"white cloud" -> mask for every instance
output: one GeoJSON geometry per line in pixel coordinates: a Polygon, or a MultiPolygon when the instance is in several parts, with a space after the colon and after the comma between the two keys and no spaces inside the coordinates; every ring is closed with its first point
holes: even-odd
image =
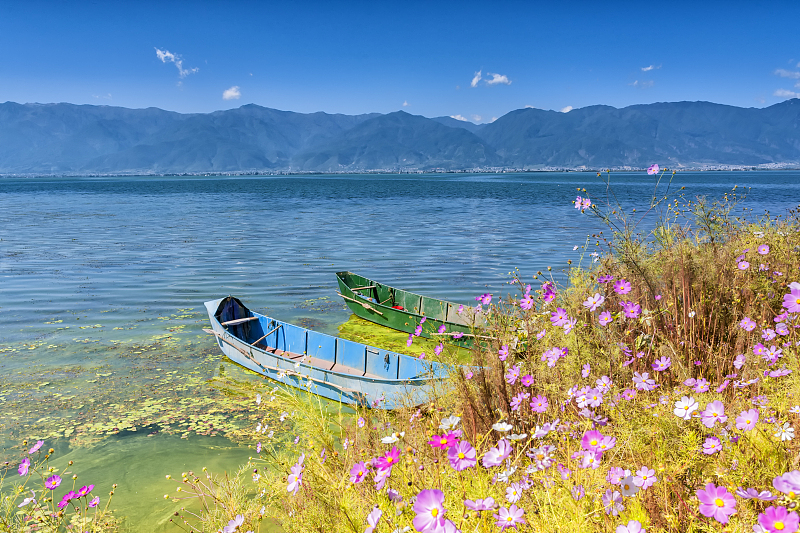
{"type": "Polygon", "coordinates": [[[410,105],[407,101],[404,101],[402,105],[404,107],[406,107],[410,105]]]}
{"type": "Polygon", "coordinates": [[[574,109],[573,108],[572,106],[566,106],[560,110],[560,112],[565,113],[567,113],[574,109]]]}
{"type": "Polygon", "coordinates": [[[533,105],[526,105],[523,107],[527,108],[536,109],[533,105]]]}
{"type": "Polygon", "coordinates": [[[111,93],[106,93],[108,94],[104,96],[102,95],[92,95],[94,98],[99,99],[101,98],[111,100],[112,98],[112,97],[111,93]]]}
{"type": "Polygon", "coordinates": [[[450,118],[451,118],[462,121],[468,121],[468,119],[459,114],[457,115],[451,115],[450,118]]]}
{"type": "Polygon", "coordinates": [[[472,115],[472,117],[473,121],[478,122],[480,122],[482,118],[480,115],[472,115]]]}
{"type": "Polygon", "coordinates": [[[224,100],[228,100],[239,99],[241,96],[241,94],[239,86],[233,86],[223,92],[222,97],[224,100]]]}
{"type": "Polygon", "coordinates": [[[480,71],[476,72],[471,82],[470,87],[475,88],[476,87],[479,81],[481,81],[482,77],[482,70],[478,70],[480,71]]]}
{"type": "Polygon", "coordinates": [[[650,65],[647,67],[643,67],[642,66],[641,71],[646,72],[656,69],[661,69],[662,67],[662,65],[654,66],[655,65],[650,65]]]}
{"type": "Polygon", "coordinates": [[[779,89],[775,91],[774,96],[782,97],[787,98],[800,98],[800,93],[787,90],[783,89],[779,89]]]}
{"type": "Polygon", "coordinates": [[[632,83],[628,85],[630,85],[634,87],[643,88],[648,88],[653,86],[654,85],[654,81],[650,80],[642,81],[636,80],[632,83]]]}
{"type": "Polygon", "coordinates": [[[510,85],[511,81],[506,77],[508,76],[492,73],[486,73],[494,78],[485,81],[489,85],[503,84],[510,85]]]}
{"type": "Polygon", "coordinates": [[[174,54],[166,50],[162,50],[155,48],[158,58],[164,63],[170,62],[174,64],[178,70],[180,78],[182,79],[191,74],[198,72],[200,68],[184,69],[182,66],[182,60],[179,55],[174,54]]]}
{"type": "Polygon", "coordinates": [[[774,74],[785,78],[796,79],[800,79],[800,72],[793,71],[789,71],[784,69],[777,69],[774,74]]]}

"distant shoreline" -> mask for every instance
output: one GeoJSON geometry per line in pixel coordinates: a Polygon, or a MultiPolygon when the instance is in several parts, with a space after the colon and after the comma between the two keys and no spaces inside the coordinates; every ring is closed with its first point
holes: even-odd
{"type": "MultiPolygon", "coordinates": [[[[354,171],[247,171],[164,173],[135,171],[110,173],[0,173],[0,178],[42,178],[77,177],[96,178],[129,177],[239,177],[314,176],[357,175],[420,175],[469,174],[476,175],[509,174],[574,173],[592,173],[609,171],[613,173],[637,173],[646,172],[647,168],[604,168],[554,168],[532,169],[473,169],[451,170],[438,169],[428,170],[390,170],[386,169],[354,171]]],[[[800,163],[787,163],[752,166],[728,165],[713,165],[705,167],[684,167],[672,170],[683,172],[779,171],[800,170],[800,163]]]]}

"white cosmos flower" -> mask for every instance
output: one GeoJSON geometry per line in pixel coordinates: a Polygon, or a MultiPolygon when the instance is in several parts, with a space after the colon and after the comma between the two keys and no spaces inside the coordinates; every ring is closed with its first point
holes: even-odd
{"type": "Polygon", "coordinates": [[[675,408],[673,412],[677,416],[685,420],[689,420],[693,412],[699,408],[699,403],[691,397],[683,396],[679,401],[675,402],[675,408]]]}
{"type": "Polygon", "coordinates": [[[635,495],[640,489],[633,481],[633,476],[629,476],[620,481],[620,490],[623,496],[628,497],[635,495]]]}
{"type": "Polygon", "coordinates": [[[460,417],[452,415],[448,417],[443,419],[442,420],[439,426],[439,429],[448,430],[454,429],[460,421],[460,417]]]}
{"type": "Polygon", "coordinates": [[[793,440],[794,436],[794,429],[789,422],[785,422],[782,427],[778,426],[778,431],[773,436],[779,437],[781,441],[793,440]]]}
{"type": "Polygon", "coordinates": [[[259,405],[260,405],[262,398],[260,393],[256,395],[256,404],[259,405]]]}
{"type": "Polygon", "coordinates": [[[495,423],[492,427],[493,429],[499,432],[506,432],[512,429],[514,427],[513,426],[507,423],[503,422],[497,422],[499,423],[495,423]]]}
{"type": "Polygon", "coordinates": [[[514,440],[514,441],[518,440],[522,440],[526,438],[527,436],[528,435],[524,433],[522,434],[513,434],[508,437],[509,440],[514,440]]]}
{"type": "Polygon", "coordinates": [[[510,467],[510,468],[504,471],[497,475],[497,480],[501,482],[508,482],[512,475],[516,472],[517,468],[518,467],[510,467]]]}
{"type": "Polygon", "coordinates": [[[381,442],[385,444],[392,444],[397,442],[400,438],[404,437],[405,433],[405,432],[396,432],[392,434],[381,439],[381,442]]]}
{"type": "Polygon", "coordinates": [[[797,414],[800,414],[800,405],[795,405],[789,409],[789,412],[797,414]]]}

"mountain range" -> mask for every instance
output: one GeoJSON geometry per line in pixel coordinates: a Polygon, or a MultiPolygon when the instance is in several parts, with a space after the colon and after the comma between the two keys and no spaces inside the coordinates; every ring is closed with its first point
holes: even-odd
{"type": "Polygon", "coordinates": [[[764,108],[742,108],[706,102],[678,102],[635,105],[619,109],[600,105],[571,110],[567,113],[528,108],[512,111],[491,123],[479,125],[449,117],[428,118],[403,112],[351,115],[281,111],[250,104],[234,109],[203,114],[184,114],[153,108],[142,109],[72,104],[0,104],[0,173],[171,173],[273,171],[341,171],[518,168],[530,169],[561,168],[643,167],[657,163],[675,168],[714,165],[756,165],[800,162],[800,99],[792,99],[764,108]]]}

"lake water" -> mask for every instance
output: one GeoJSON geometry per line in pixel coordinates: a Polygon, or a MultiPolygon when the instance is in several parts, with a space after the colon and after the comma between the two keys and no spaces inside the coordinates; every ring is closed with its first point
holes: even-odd
{"type": "MultiPolygon", "coordinates": [[[[408,290],[464,303],[485,292],[505,293],[511,269],[517,268],[527,281],[539,270],[565,268],[568,258],[578,263],[587,235],[603,228],[571,207],[577,188],[585,188],[596,203],[605,199],[605,185],[594,173],[529,173],[478,175],[361,175],[228,178],[224,177],[0,178],[0,403],[0,448],[5,459],[19,461],[19,442],[43,437],[62,463],[72,459],[81,478],[106,492],[111,482],[119,483],[114,504],[134,531],[159,531],[176,505],[160,497],[176,487],[163,476],[191,469],[234,470],[252,453],[248,430],[262,419],[249,401],[233,401],[210,380],[223,369],[236,373],[201,329],[207,322],[202,302],[232,293],[256,311],[332,334],[347,326],[351,314],[336,296],[335,271],[350,270],[408,290]]],[[[800,171],[678,173],[672,190],[685,186],[687,196],[719,197],[734,186],[753,187],[744,205],[755,213],[784,213],[800,201],[800,171]]],[[[645,207],[653,193],[654,176],[612,173],[615,196],[625,206],[645,207]]]]}

